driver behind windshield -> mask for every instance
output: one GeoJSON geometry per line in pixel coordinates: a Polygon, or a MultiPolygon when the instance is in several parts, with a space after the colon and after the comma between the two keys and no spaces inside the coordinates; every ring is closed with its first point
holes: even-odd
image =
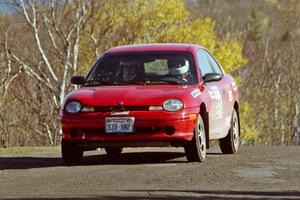
{"type": "Polygon", "coordinates": [[[194,83],[194,78],[192,74],[190,73],[189,68],[189,61],[181,58],[175,58],[168,60],[168,62],[169,74],[178,78],[179,79],[183,80],[190,83],[194,83]]]}

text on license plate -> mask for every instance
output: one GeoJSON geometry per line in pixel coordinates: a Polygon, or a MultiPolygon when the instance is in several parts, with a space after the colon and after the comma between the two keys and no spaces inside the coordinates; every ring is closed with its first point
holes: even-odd
{"type": "Polygon", "coordinates": [[[105,119],[105,129],[106,133],[116,133],[129,132],[133,132],[134,118],[135,117],[108,117],[106,118],[105,119]]]}

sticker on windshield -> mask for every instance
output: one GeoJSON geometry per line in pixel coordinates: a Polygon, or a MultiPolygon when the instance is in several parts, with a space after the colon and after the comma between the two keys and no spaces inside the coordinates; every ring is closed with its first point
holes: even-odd
{"type": "Polygon", "coordinates": [[[216,118],[219,119],[223,118],[223,104],[221,94],[217,86],[214,86],[210,87],[210,94],[214,94],[212,95],[211,96],[212,99],[216,99],[216,118]]]}
{"type": "Polygon", "coordinates": [[[199,89],[195,89],[195,90],[191,92],[191,95],[195,98],[201,94],[201,91],[199,89]]]}

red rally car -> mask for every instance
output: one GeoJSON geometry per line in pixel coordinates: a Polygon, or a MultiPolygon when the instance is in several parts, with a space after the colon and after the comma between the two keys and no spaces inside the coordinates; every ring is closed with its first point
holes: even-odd
{"type": "Polygon", "coordinates": [[[105,52],[97,61],[87,76],[73,76],[70,83],[81,85],[80,89],[72,92],[66,97],[61,114],[61,119],[63,135],[62,144],[62,155],[64,162],[69,164],[77,163],[81,160],[84,151],[92,150],[98,148],[105,148],[107,155],[117,155],[121,154],[123,147],[162,147],[166,146],[183,147],[188,161],[204,161],[210,140],[218,139],[222,153],[231,154],[238,152],[240,130],[238,93],[236,83],[230,75],[226,74],[216,59],[212,56],[210,52],[201,46],[188,44],[148,44],[146,45],[134,45],[115,47],[105,52]]]}

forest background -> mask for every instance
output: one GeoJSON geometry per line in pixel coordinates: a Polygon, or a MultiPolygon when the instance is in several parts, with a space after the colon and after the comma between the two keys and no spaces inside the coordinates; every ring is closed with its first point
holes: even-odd
{"type": "Polygon", "coordinates": [[[150,43],[195,43],[206,47],[218,58],[225,71],[233,75],[238,83],[241,106],[241,145],[300,145],[300,52],[300,0],[149,0],[12,0],[0,0],[0,147],[27,146],[55,146],[59,144],[61,135],[59,119],[60,108],[67,93],[75,89],[70,83],[70,77],[76,74],[85,75],[99,56],[109,48],[120,45],[150,43]]]}

